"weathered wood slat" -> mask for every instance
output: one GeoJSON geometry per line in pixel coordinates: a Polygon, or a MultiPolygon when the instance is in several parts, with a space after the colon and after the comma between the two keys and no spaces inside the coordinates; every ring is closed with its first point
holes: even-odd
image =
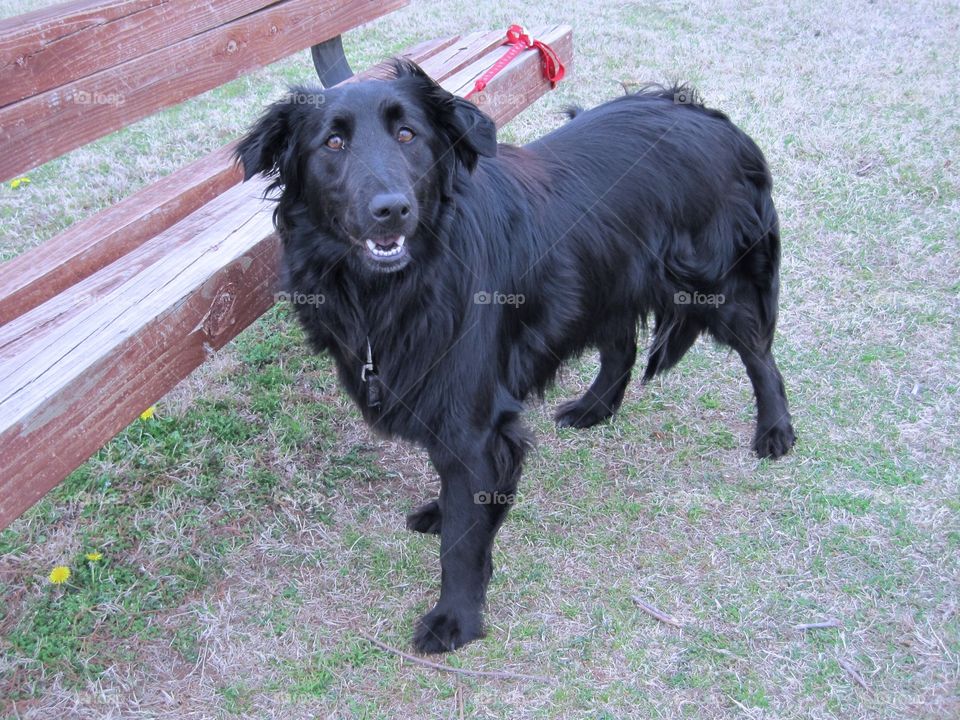
{"type": "Polygon", "coordinates": [[[408,0],[283,0],[260,11],[86,77],[0,108],[0,182],[155,112],[224,83],[405,5],[408,0]]]}
{"type": "MultiPolygon", "coordinates": [[[[166,230],[154,241],[170,250],[146,268],[131,275],[95,303],[79,311],[53,336],[43,336],[14,356],[0,359],[0,506],[0,529],[7,525],[121,429],[274,303],[279,243],[272,231],[270,205],[257,200],[265,184],[260,179],[233,187],[199,211],[166,230]]],[[[497,93],[513,93],[520,86],[529,101],[546,89],[537,53],[525,53],[491,82],[478,103],[500,123],[514,112],[515,103],[497,103],[497,93]]],[[[139,262],[136,255],[152,251],[152,240],[100,272],[123,273],[123,265],[139,262]]],[[[464,86],[460,75],[443,83],[452,92],[464,86]]],[[[568,44],[557,45],[563,61],[569,63],[568,44]]]]}
{"type": "Polygon", "coordinates": [[[272,305],[279,243],[272,235],[269,207],[251,199],[263,185],[256,180],[251,184],[235,186],[211,203],[225,212],[213,225],[193,222],[189,217],[166,232],[170,240],[186,233],[193,241],[177,247],[140,275],[134,276],[97,304],[79,313],[57,343],[42,343],[0,370],[2,393],[0,397],[4,430],[0,437],[4,470],[0,478],[0,517],[8,518],[31,504],[130,421],[133,408],[145,408],[272,305]]]}
{"type": "Polygon", "coordinates": [[[100,272],[120,276],[121,281],[95,303],[78,310],[58,332],[23,346],[18,353],[2,357],[0,367],[0,404],[5,418],[20,416],[24,408],[35,406],[50,390],[84,375],[86,365],[113,344],[111,338],[124,336],[166,309],[166,305],[174,296],[167,296],[168,289],[190,276],[199,281],[218,272],[220,261],[230,262],[229,253],[240,255],[272,233],[270,204],[259,201],[266,183],[258,179],[229,189],[198,211],[100,272]],[[96,340],[86,348],[96,352],[72,355],[75,348],[92,339],[96,340]],[[60,366],[60,357],[72,356],[70,367],[60,366]],[[49,370],[37,378],[35,367],[43,366],[49,370]]]}
{"type": "MultiPolygon", "coordinates": [[[[232,143],[176,171],[105,210],[80,222],[41,245],[0,265],[0,326],[13,321],[129,252],[241,180],[242,174],[232,161],[232,143]]],[[[428,59],[459,38],[455,36],[422,42],[402,54],[419,63],[428,59]]],[[[51,308],[45,316],[32,316],[34,325],[49,329],[55,326],[60,310],[51,308]]],[[[88,304],[99,296],[100,289],[89,288],[79,297],[65,298],[65,302],[88,304]]],[[[438,77],[443,80],[449,72],[440,68],[438,77]]]]}
{"type": "Polygon", "coordinates": [[[40,10],[0,21],[0,106],[46,91],[149,53],[261,9],[276,0],[220,0],[213,2],[202,0],[83,0],[40,10]]]}
{"type": "Polygon", "coordinates": [[[455,42],[440,50],[420,65],[431,77],[435,77],[438,70],[442,67],[448,76],[458,72],[471,63],[503,43],[505,39],[505,31],[485,31],[469,33],[462,36],[455,42]]]}
{"type": "Polygon", "coordinates": [[[77,223],[50,240],[0,265],[0,333],[8,329],[3,326],[112,262],[206,203],[242,179],[242,172],[233,164],[231,144],[176,171],[101,212],[77,223]]]}
{"type": "Polygon", "coordinates": [[[74,324],[78,315],[104,301],[121,285],[161,260],[180,246],[191,242],[193,235],[220,218],[225,211],[221,193],[216,199],[202,206],[183,220],[175,233],[162,231],[118,259],[70,286],[29,312],[0,327],[0,388],[13,381],[6,375],[21,364],[33,362],[30,352],[34,351],[44,343],[53,344],[62,342],[62,328],[74,324]]]}
{"type": "Polygon", "coordinates": [[[458,41],[462,37],[459,35],[431,39],[423,41],[409,48],[402,53],[402,56],[413,59],[421,64],[445,48],[458,41]]]}

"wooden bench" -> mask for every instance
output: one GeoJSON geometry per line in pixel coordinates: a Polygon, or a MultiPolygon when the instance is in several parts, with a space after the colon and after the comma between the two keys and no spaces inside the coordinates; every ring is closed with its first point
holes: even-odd
{"type": "MultiPolygon", "coordinates": [[[[277,291],[279,247],[260,179],[241,185],[230,144],[69,228],[48,242],[0,266],[0,529],[6,526],[187,375],[274,304],[277,291]]],[[[0,180],[6,180],[92,140],[308,46],[321,79],[327,86],[353,79],[342,50],[341,33],[405,4],[407,0],[272,0],[166,1],[162,0],[82,0],[0,22],[0,180]]],[[[462,95],[505,53],[503,29],[426,41],[404,52],[449,90],[462,95]]],[[[535,49],[521,54],[473,100],[502,125],[548,89],[535,49]]],[[[532,35],[552,45],[566,64],[572,59],[572,36],[568,26],[534,28],[532,35]]],[[[383,75],[385,66],[376,66],[359,77],[383,75]]]]}

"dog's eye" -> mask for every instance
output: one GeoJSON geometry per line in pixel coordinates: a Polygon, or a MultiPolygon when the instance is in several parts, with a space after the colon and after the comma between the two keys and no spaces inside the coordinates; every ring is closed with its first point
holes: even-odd
{"type": "Polygon", "coordinates": [[[325,143],[327,147],[333,150],[341,150],[344,146],[344,140],[340,135],[334,134],[327,138],[325,143]]]}
{"type": "Polygon", "coordinates": [[[415,135],[411,129],[407,127],[401,127],[397,133],[397,140],[402,143],[408,143],[414,139],[415,135]]]}

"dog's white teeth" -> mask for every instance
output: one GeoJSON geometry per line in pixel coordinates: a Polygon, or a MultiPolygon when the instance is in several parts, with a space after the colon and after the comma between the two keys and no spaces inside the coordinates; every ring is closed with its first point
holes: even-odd
{"type": "Polygon", "coordinates": [[[389,249],[381,248],[376,242],[371,239],[367,239],[365,243],[369,251],[374,255],[380,257],[390,257],[399,254],[402,250],[406,236],[401,235],[395,240],[389,249]]]}

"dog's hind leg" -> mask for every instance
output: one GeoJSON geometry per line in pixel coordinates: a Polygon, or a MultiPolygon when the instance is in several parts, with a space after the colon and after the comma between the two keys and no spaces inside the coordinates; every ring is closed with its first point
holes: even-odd
{"type": "Polygon", "coordinates": [[[782,376],[768,347],[765,352],[760,353],[748,348],[736,348],[745,366],[754,389],[757,406],[757,425],[752,447],[760,458],[779,458],[788,452],[795,443],[795,433],[792,426],[782,376]]]}
{"type": "Polygon", "coordinates": [[[733,302],[710,315],[708,320],[711,334],[719,341],[732,347],[739,355],[744,364],[755,394],[757,410],[757,424],[752,448],[760,458],[780,458],[794,446],[795,439],[782,376],[775,361],[771,349],[775,317],[763,323],[760,309],[740,302],[733,302]]]}
{"type": "Polygon", "coordinates": [[[636,321],[626,321],[617,327],[616,333],[611,339],[600,343],[600,359],[601,365],[598,375],[586,393],[579,399],[562,404],[555,413],[556,424],[560,427],[586,428],[597,424],[612,416],[620,406],[636,359],[636,321]]]}

